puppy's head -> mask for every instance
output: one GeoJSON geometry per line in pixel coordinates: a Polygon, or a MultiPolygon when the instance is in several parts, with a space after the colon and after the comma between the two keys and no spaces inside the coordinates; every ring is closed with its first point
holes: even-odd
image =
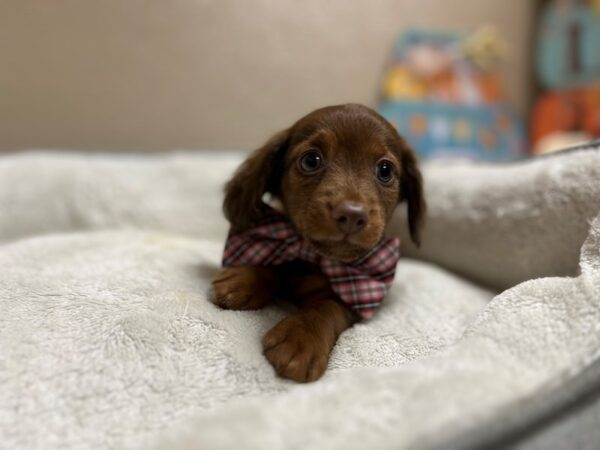
{"type": "Polygon", "coordinates": [[[382,239],[387,224],[398,202],[406,201],[408,205],[408,223],[412,240],[419,245],[419,234],[425,211],[421,176],[413,153],[392,126],[376,112],[364,106],[351,104],[321,108],[302,118],[291,127],[277,134],[245,161],[226,185],[224,211],[234,231],[242,231],[259,218],[266,207],[262,201],[263,193],[268,192],[280,199],[289,218],[301,235],[322,255],[344,261],[351,261],[366,253],[382,239]]]}

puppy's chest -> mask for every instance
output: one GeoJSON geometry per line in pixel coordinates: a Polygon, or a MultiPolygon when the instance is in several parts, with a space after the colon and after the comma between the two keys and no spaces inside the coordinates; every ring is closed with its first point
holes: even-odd
{"type": "Polygon", "coordinates": [[[282,298],[296,302],[329,298],[329,299],[337,297],[331,286],[329,278],[322,272],[319,266],[304,261],[298,260],[281,265],[277,268],[278,292],[282,298]]]}

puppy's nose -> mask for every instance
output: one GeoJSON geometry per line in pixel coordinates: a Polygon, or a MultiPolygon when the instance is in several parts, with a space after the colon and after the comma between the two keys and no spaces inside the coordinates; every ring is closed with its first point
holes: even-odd
{"type": "Polygon", "coordinates": [[[357,233],[366,226],[368,219],[364,206],[357,203],[347,202],[342,202],[334,207],[332,210],[332,217],[336,222],[339,230],[348,235],[357,233]]]}

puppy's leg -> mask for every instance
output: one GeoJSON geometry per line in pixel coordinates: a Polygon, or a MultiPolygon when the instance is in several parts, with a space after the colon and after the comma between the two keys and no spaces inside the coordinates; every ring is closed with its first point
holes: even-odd
{"type": "Polygon", "coordinates": [[[322,278],[319,282],[320,286],[315,288],[315,276],[311,276],[310,282],[304,284],[306,288],[297,299],[301,307],[299,312],[283,320],[267,333],[263,339],[263,347],[265,356],[275,369],[279,376],[299,382],[308,382],[318,380],[327,368],[330,353],[340,334],[358,320],[354,313],[338,300],[332,292],[326,279],[322,278]]]}
{"type": "Polygon", "coordinates": [[[226,267],[213,279],[212,286],[215,294],[214,299],[215,304],[225,309],[240,310],[252,310],[259,309],[263,307],[272,300],[276,284],[276,277],[274,271],[269,268],[253,266],[226,267]]]}

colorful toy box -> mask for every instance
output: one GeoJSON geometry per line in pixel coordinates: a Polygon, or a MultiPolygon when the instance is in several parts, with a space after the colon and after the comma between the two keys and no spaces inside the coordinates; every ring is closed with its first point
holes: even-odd
{"type": "Polygon", "coordinates": [[[445,157],[490,160],[512,160],[524,155],[523,128],[517,117],[506,103],[500,79],[493,69],[504,49],[494,33],[488,29],[484,29],[470,36],[444,33],[408,32],[399,37],[382,80],[379,110],[405,137],[413,148],[424,158],[445,157]]]}

